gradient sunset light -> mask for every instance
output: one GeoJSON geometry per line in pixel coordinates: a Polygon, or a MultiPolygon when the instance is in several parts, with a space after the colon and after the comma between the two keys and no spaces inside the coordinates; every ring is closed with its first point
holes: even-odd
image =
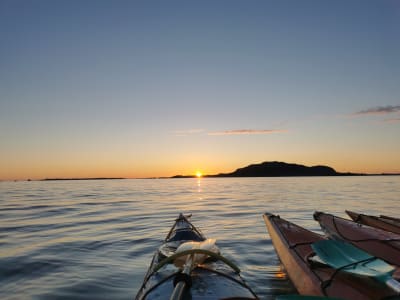
{"type": "Polygon", "coordinates": [[[340,172],[400,173],[400,2],[387,0],[377,1],[155,1],[7,1],[0,2],[0,180],[87,177],[120,177],[133,178],[225,173],[250,164],[266,161],[280,161],[309,165],[325,164],[340,172]]]}

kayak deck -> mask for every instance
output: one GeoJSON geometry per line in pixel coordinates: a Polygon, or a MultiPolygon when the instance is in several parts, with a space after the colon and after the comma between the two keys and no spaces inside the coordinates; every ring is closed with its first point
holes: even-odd
{"type": "Polygon", "coordinates": [[[400,267],[400,235],[373,227],[362,225],[346,219],[322,212],[314,212],[314,219],[319,222],[322,229],[329,238],[342,240],[346,241],[363,250],[395,266],[400,267]]]}
{"type": "Polygon", "coordinates": [[[272,214],[266,214],[263,215],[268,231],[276,251],[289,277],[300,294],[305,295],[323,296],[336,297],[344,299],[382,299],[386,297],[396,295],[395,293],[383,285],[383,284],[369,278],[363,278],[339,271],[321,262],[312,259],[315,254],[311,246],[316,242],[326,240],[326,238],[272,214]]]}
{"type": "MultiPolygon", "coordinates": [[[[141,299],[154,300],[169,299],[174,290],[174,285],[182,276],[181,270],[174,263],[178,260],[177,256],[185,253],[176,253],[177,248],[181,245],[187,242],[204,242],[206,239],[202,233],[194,226],[190,223],[189,219],[181,214],[175,221],[175,222],[163,243],[155,253],[143,283],[136,297],[136,300],[143,300],[141,299]]],[[[248,287],[240,275],[240,270],[231,262],[217,253],[210,252],[208,258],[200,264],[195,266],[193,270],[190,274],[189,284],[190,288],[186,289],[182,299],[203,300],[230,298],[258,299],[254,292],[248,287]]],[[[207,251],[189,250],[199,253],[207,253],[207,251]]]]}
{"type": "Polygon", "coordinates": [[[394,232],[392,233],[400,234],[400,221],[393,220],[393,218],[389,218],[367,215],[363,214],[354,212],[352,211],[346,210],[346,212],[353,220],[355,222],[366,225],[381,229],[387,231],[394,232]]]}

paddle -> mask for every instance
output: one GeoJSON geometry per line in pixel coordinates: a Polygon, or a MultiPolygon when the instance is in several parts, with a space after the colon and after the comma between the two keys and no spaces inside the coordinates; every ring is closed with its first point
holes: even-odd
{"type": "Polygon", "coordinates": [[[350,244],[342,241],[334,240],[323,240],[316,242],[311,245],[314,251],[323,262],[332,267],[339,270],[339,269],[349,273],[370,277],[384,283],[395,291],[400,293],[400,282],[394,280],[391,276],[395,269],[394,267],[381,260],[350,244]]]}
{"type": "MultiPolygon", "coordinates": [[[[202,263],[208,257],[206,254],[202,254],[190,253],[190,254],[182,256],[177,257],[174,261],[175,266],[182,269],[183,278],[190,277],[191,272],[195,267],[197,265],[202,263]]],[[[177,249],[175,253],[176,254],[190,250],[194,250],[198,249],[203,250],[214,252],[218,252],[218,248],[215,244],[216,240],[214,239],[208,239],[202,242],[189,242],[181,244],[177,249]]],[[[189,283],[185,280],[180,280],[176,285],[172,294],[169,300],[178,300],[182,299],[184,290],[189,283]]]]}

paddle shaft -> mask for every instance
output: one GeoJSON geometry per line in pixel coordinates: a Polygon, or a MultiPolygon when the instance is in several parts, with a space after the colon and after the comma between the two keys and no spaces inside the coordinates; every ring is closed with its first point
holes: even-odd
{"type": "Polygon", "coordinates": [[[184,281],[180,281],[175,287],[173,292],[170,298],[170,300],[179,300],[183,298],[183,294],[185,290],[186,286],[186,283],[184,281]]]}
{"type": "Polygon", "coordinates": [[[396,280],[392,278],[389,279],[385,282],[387,286],[388,286],[392,289],[398,293],[400,293],[400,282],[399,282],[396,280]]]}
{"type": "MultiPolygon", "coordinates": [[[[183,298],[183,294],[185,290],[186,286],[186,282],[184,281],[179,281],[175,287],[173,292],[171,295],[170,300],[180,300],[183,298]]],[[[193,254],[189,256],[188,257],[185,263],[182,273],[185,274],[190,275],[192,267],[194,256],[194,254],[193,254]]]]}

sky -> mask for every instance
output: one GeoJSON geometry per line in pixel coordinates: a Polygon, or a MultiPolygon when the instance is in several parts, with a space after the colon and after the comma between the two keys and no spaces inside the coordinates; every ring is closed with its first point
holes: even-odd
{"type": "Polygon", "coordinates": [[[369,173],[400,172],[400,2],[396,0],[280,1],[206,1],[154,1],[0,0],[0,180],[84,177],[126,177],[131,178],[169,176],[183,174],[231,172],[237,168],[266,161],[280,161],[309,165],[328,165],[341,172],[364,172],[369,173]]]}

